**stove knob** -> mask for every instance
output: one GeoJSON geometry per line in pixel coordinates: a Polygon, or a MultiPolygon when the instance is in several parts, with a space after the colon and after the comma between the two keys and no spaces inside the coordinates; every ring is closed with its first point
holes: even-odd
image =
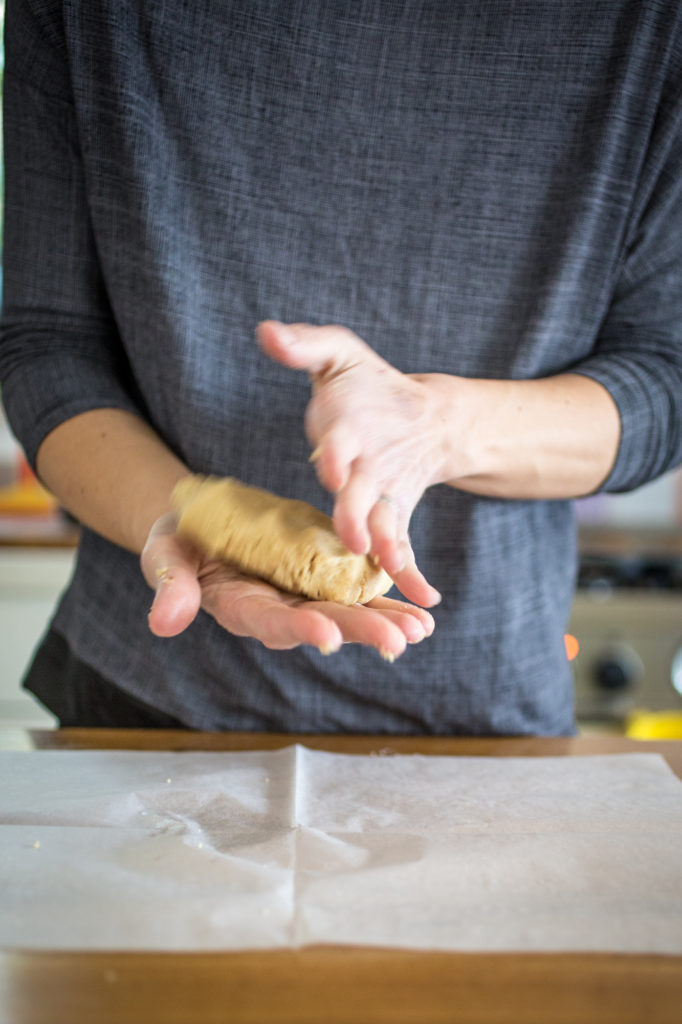
{"type": "Polygon", "coordinates": [[[591,666],[591,673],[594,684],[601,690],[615,692],[629,689],[642,679],[644,672],[644,667],[641,659],[634,649],[624,644],[618,644],[605,649],[600,653],[591,666]]]}

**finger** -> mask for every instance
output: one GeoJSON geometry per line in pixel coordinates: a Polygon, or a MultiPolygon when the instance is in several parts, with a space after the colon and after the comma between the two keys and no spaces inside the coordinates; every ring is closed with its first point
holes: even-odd
{"type": "Polygon", "coordinates": [[[326,603],[325,613],[332,616],[342,632],[345,642],[358,643],[376,648],[385,660],[392,661],[404,652],[407,642],[405,631],[394,621],[395,617],[392,611],[388,614],[381,610],[361,605],[346,606],[338,604],[326,603]]]}
{"type": "Polygon", "coordinates": [[[387,571],[407,600],[426,607],[431,607],[441,602],[441,594],[431,586],[418,568],[409,538],[407,534],[399,535],[400,510],[397,501],[383,494],[371,511],[368,520],[371,533],[372,552],[378,559],[381,566],[387,571]]]}
{"type": "Polygon", "coordinates": [[[417,566],[412,555],[405,568],[392,575],[394,582],[404,596],[410,601],[425,608],[429,608],[439,604],[442,599],[441,595],[426,579],[417,566]]]}
{"type": "Polygon", "coordinates": [[[311,459],[314,463],[318,478],[323,486],[330,492],[337,493],[347,484],[352,468],[353,463],[361,453],[358,434],[341,423],[337,423],[333,428],[326,433],[312,454],[311,459]]]}
{"type": "Polygon", "coordinates": [[[159,637],[170,637],[179,634],[194,620],[201,604],[201,589],[197,578],[198,558],[172,534],[152,531],[141,556],[141,563],[145,578],[156,592],[148,617],[150,631],[159,637]]]}
{"type": "Polygon", "coordinates": [[[256,330],[256,337],[263,351],[274,360],[290,368],[304,370],[312,376],[337,373],[347,365],[355,363],[360,355],[377,357],[362,339],[346,328],[334,326],[315,326],[304,324],[284,324],[273,319],[259,324],[256,330]]]}
{"type": "Polygon", "coordinates": [[[367,524],[368,515],[377,498],[376,487],[358,467],[359,460],[356,460],[348,480],[345,485],[337,494],[333,512],[333,524],[338,537],[351,552],[358,554],[368,554],[370,549],[370,536],[367,524]]]}
{"type": "Polygon", "coordinates": [[[415,617],[400,610],[382,609],[381,614],[389,621],[397,626],[402,632],[408,644],[417,644],[424,640],[428,634],[420,621],[415,617]]]}
{"type": "Polygon", "coordinates": [[[370,543],[371,553],[377,558],[379,563],[392,577],[406,567],[408,559],[408,552],[405,545],[410,543],[405,538],[401,544],[399,521],[401,517],[399,508],[395,500],[385,495],[381,495],[379,499],[371,509],[368,515],[367,523],[370,535],[370,543]]]}
{"type": "Polygon", "coordinates": [[[412,635],[414,631],[404,624],[406,619],[411,618],[418,623],[419,629],[425,638],[431,635],[435,628],[435,622],[433,616],[423,608],[392,598],[382,596],[373,599],[365,606],[382,611],[385,614],[400,616],[399,620],[395,618],[392,620],[398,622],[405,633],[412,635]]]}
{"type": "Polygon", "coordinates": [[[335,622],[307,602],[294,598],[288,601],[275,589],[259,582],[248,584],[241,577],[234,585],[222,584],[211,593],[205,594],[204,605],[222,626],[236,635],[251,636],[261,641],[267,648],[285,650],[305,643],[316,647],[325,655],[339,649],[343,642],[342,632],[335,622]]]}

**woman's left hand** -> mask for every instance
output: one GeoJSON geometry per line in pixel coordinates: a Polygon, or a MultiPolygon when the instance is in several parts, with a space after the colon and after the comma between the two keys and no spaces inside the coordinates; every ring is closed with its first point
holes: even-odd
{"type": "Polygon", "coordinates": [[[313,450],[312,458],[320,481],[335,497],[333,520],[337,535],[350,551],[374,555],[407,599],[427,608],[437,603],[441,597],[417,568],[408,530],[411,514],[428,486],[443,481],[447,452],[445,393],[438,388],[439,375],[405,375],[381,358],[362,339],[346,328],[335,326],[286,325],[269,320],[258,327],[257,336],[262,349],[275,360],[293,369],[305,370],[311,378],[313,394],[305,415],[305,429],[313,450]]]}

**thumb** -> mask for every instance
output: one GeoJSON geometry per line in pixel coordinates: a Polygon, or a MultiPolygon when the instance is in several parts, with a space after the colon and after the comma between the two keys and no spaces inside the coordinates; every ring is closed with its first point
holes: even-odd
{"type": "Polygon", "coordinates": [[[256,336],[262,350],[274,360],[290,368],[304,370],[314,378],[336,374],[345,368],[355,364],[363,357],[379,358],[362,339],[347,328],[333,325],[319,326],[304,324],[284,324],[270,319],[257,325],[256,336]]]}
{"type": "Polygon", "coordinates": [[[150,631],[160,637],[172,637],[184,631],[195,618],[201,603],[201,589],[198,581],[199,557],[189,550],[175,534],[175,517],[170,515],[161,517],[153,526],[141,556],[141,566],[146,581],[156,592],[148,618],[150,631]]]}

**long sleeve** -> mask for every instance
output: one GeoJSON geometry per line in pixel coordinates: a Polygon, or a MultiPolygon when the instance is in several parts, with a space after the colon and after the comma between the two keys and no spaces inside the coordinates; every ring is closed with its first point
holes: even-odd
{"type": "Polygon", "coordinates": [[[671,73],[665,82],[646,157],[642,167],[619,276],[592,355],[572,368],[601,382],[613,396],[621,415],[622,433],[617,459],[603,489],[614,492],[630,490],[664,473],[682,461],[682,56],[679,32],[673,42],[678,52],[671,54],[671,73]]]}
{"type": "Polygon", "coordinates": [[[6,68],[4,86],[4,133],[6,190],[4,244],[3,312],[0,333],[0,374],[3,403],[13,429],[32,463],[43,437],[65,419],[95,407],[115,407],[140,412],[124,350],[121,345],[104,286],[89,217],[85,183],[68,76],[66,52],[58,37],[36,22],[25,3],[8,4],[6,27],[6,68]]]}

